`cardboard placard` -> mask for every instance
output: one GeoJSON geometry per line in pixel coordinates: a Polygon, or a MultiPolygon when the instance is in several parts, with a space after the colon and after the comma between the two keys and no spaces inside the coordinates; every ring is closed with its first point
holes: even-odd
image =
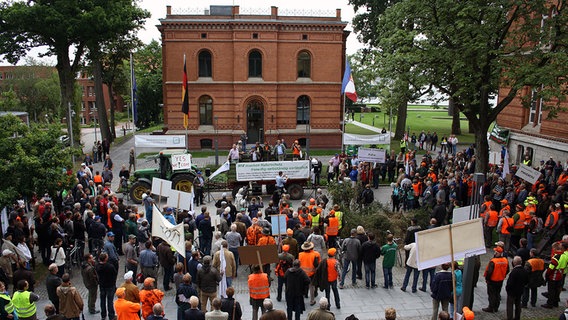
{"type": "Polygon", "coordinates": [[[242,246],[238,247],[240,265],[252,265],[259,264],[259,255],[261,260],[262,264],[277,263],[279,262],[278,255],[278,249],[277,245],[265,245],[261,246],[242,246]]]}

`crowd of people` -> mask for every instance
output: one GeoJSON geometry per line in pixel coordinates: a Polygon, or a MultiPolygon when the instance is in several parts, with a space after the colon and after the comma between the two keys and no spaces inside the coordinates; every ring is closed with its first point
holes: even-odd
{"type": "MultiPolygon", "coordinates": [[[[299,320],[309,306],[318,305],[307,314],[308,320],[336,319],[330,307],[341,308],[341,290],[360,281],[369,290],[381,287],[385,290],[393,290],[393,270],[399,248],[393,234],[378,230],[386,234],[381,245],[378,235],[360,226],[344,231],[345,240],[340,237],[348,219],[340,207],[327,197],[323,189],[317,189],[313,197],[303,200],[295,209],[286,192],[286,174],[281,172],[277,190],[265,205],[261,197],[250,197],[246,206],[224,194],[215,204],[215,212],[210,212],[207,206],[198,207],[195,213],[170,207],[162,207],[163,216],[173,224],[184,223],[186,256],[174,252],[169,243],[151,235],[154,202],[149,190],[143,197],[143,209],[128,205],[111,189],[113,164],[108,151],[91,160],[88,156],[75,174],[77,182],[74,188],[54,196],[46,195],[33,199],[30,212],[27,206],[18,201],[8,215],[9,225],[3,239],[0,265],[0,315],[15,315],[20,319],[36,319],[37,285],[32,269],[39,257],[49,270],[45,283],[51,304],[43,310],[49,319],[78,319],[84,306],[83,299],[70,281],[70,248],[79,247],[82,281],[88,292],[86,307],[90,314],[100,314],[102,319],[153,319],[164,319],[164,293],[174,289],[177,315],[166,315],[180,319],[245,319],[240,302],[235,300],[233,282],[240,272],[246,272],[253,320],[280,319],[299,320]],[[278,246],[278,262],[244,267],[239,264],[239,246],[278,246]],[[285,236],[272,235],[271,216],[282,213],[286,218],[285,236]],[[270,294],[270,288],[276,279],[277,301],[286,300],[286,310],[275,310],[270,294]],[[94,171],[92,163],[103,160],[103,172],[94,171]],[[383,269],[382,279],[376,275],[377,265],[383,269]],[[125,282],[116,288],[119,273],[125,282]],[[162,290],[157,288],[159,268],[162,290]],[[326,296],[316,300],[319,291],[326,296]],[[126,272],[120,273],[121,262],[126,272]]],[[[406,272],[400,291],[429,292],[432,299],[432,320],[452,318],[455,311],[472,320],[471,310],[463,307],[461,298],[464,285],[460,263],[445,263],[438,267],[423,270],[420,286],[414,233],[424,228],[433,229],[452,222],[454,208],[473,204],[476,185],[483,200],[479,207],[479,214],[483,221],[485,244],[495,252],[483,275],[487,283],[488,305],[483,311],[493,313],[499,310],[503,283],[507,294],[507,319],[519,319],[523,307],[536,307],[538,287],[547,284],[547,301],[543,308],[558,308],[568,262],[568,239],[564,217],[568,204],[568,165],[551,159],[534,168],[542,173],[535,185],[514,176],[516,168],[512,165],[509,176],[503,176],[503,166],[494,165],[480,186],[473,181],[476,160],[474,145],[458,152],[456,137],[440,138],[441,151],[437,152],[438,135],[422,132],[417,138],[414,134],[402,143],[400,153],[390,152],[382,165],[360,161],[356,155],[337,154],[327,161],[329,182],[346,183],[361,190],[356,199],[366,207],[375,202],[373,189],[383,182],[391,183],[392,212],[403,212],[410,222],[402,246],[408,252],[405,261],[406,272]],[[429,226],[420,226],[413,214],[415,209],[425,210],[430,217],[429,226]],[[540,256],[552,247],[548,268],[540,256]],[[549,237],[552,244],[536,245],[549,237]],[[455,301],[451,278],[456,280],[455,301]],[[417,150],[426,150],[420,159],[417,150]]],[[[284,140],[278,140],[274,146],[255,144],[248,153],[242,138],[229,152],[228,161],[244,161],[285,160],[288,150],[284,140]]],[[[297,140],[290,147],[293,161],[304,157],[297,140]]],[[[130,167],[122,166],[118,176],[128,180],[130,167]]],[[[395,309],[386,309],[384,318],[395,319],[395,309]]],[[[312,158],[319,168],[321,173],[323,166],[318,159],[312,158]]]]}

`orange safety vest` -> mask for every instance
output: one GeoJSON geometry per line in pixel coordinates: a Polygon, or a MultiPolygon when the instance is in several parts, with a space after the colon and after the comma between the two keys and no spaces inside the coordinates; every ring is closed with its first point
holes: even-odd
{"type": "Polygon", "coordinates": [[[514,229],[518,230],[526,228],[525,227],[525,213],[522,211],[518,211],[517,213],[519,217],[517,221],[516,221],[514,225],[514,229]]]}
{"type": "MultiPolygon", "coordinates": [[[[490,278],[491,281],[499,282],[504,280],[508,272],[508,262],[507,258],[503,257],[499,257],[497,258],[492,258],[490,261],[494,263],[494,268],[490,278]]],[[[486,272],[487,271],[489,264],[486,268],[486,272]]]]}
{"type": "Polygon", "coordinates": [[[300,155],[300,151],[298,147],[296,147],[298,146],[294,144],[293,147],[292,151],[293,155],[300,155]]]}
{"type": "Polygon", "coordinates": [[[308,276],[309,277],[313,276],[315,273],[316,268],[315,263],[316,257],[318,260],[320,256],[317,251],[312,250],[308,252],[300,252],[299,254],[300,266],[308,276]]]}
{"type": "Polygon", "coordinates": [[[246,232],[246,236],[247,244],[250,245],[256,245],[259,239],[259,235],[260,235],[262,230],[259,226],[255,225],[254,225],[250,227],[249,227],[246,232]]]}
{"type": "Polygon", "coordinates": [[[327,261],[327,266],[328,282],[332,282],[337,280],[338,278],[338,274],[337,270],[335,266],[337,262],[335,258],[328,258],[327,261]]]}
{"type": "Polygon", "coordinates": [[[101,184],[103,183],[103,179],[101,175],[95,175],[93,178],[94,183],[97,184],[101,184]]]}
{"type": "Polygon", "coordinates": [[[262,235],[260,239],[258,241],[256,245],[259,246],[263,245],[267,245],[276,244],[274,237],[266,235],[262,235]]]}
{"type": "Polygon", "coordinates": [[[426,176],[431,179],[432,183],[436,183],[437,181],[437,177],[436,173],[432,172],[431,172],[426,176]]]}
{"type": "Polygon", "coordinates": [[[339,219],[336,217],[334,216],[329,218],[328,225],[326,230],[326,234],[329,236],[336,236],[338,235],[339,227],[339,219]]]}
{"type": "Polygon", "coordinates": [[[489,227],[493,227],[497,226],[499,218],[498,215],[497,211],[493,210],[489,211],[488,210],[487,225],[489,227]]]}
{"type": "Polygon", "coordinates": [[[557,225],[559,218],[559,211],[552,211],[547,217],[545,225],[547,228],[552,229],[557,225]],[[553,222],[551,226],[549,226],[551,223],[550,219],[555,219],[551,222],[553,222]]]}
{"type": "Polygon", "coordinates": [[[483,203],[482,206],[484,209],[484,210],[480,212],[480,214],[481,218],[485,218],[485,214],[490,210],[490,205],[491,207],[492,203],[491,201],[487,201],[483,203]]]}
{"type": "Polygon", "coordinates": [[[505,205],[507,206],[502,207],[499,213],[499,217],[503,217],[504,215],[504,211],[506,210],[510,211],[510,205],[505,205]]]}
{"type": "Polygon", "coordinates": [[[414,183],[413,182],[412,187],[414,191],[414,195],[415,197],[419,197],[421,195],[420,188],[420,184],[418,183],[414,183]]]}
{"type": "Polygon", "coordinates": [[[503,217],[504,221],[502,224],[501,229],[501,234],[510,234],[510,232],[506,229],[509,227],[514,226],[514,222],[513,218],[509,217],[503,217]]]}
{"type": "Polygon", "coordinates": [[[142,314],[144,318],[146,318],[153,313],[153,306],[157,303],[161,302],[164,296],[163,292],[157,289],[148,290],[144,289],[139,291],[140,300],[142,307],[142,314]]]}
{"type": "Polygon", "coordinates": [[[532,258],[526,261],[531,265],[531,271],[534,272],[540,271],[544,271],[544,260],[539,258],[532,258]]]}
{"type": "Polygon", "coordinates": [[[270,294],[269,285],[268,275],[265,273],[254,273],[249,275],[248,280],[248,285],[250,294],[250,298],[255,299],[262,299],[269,298],[270,294]]]}

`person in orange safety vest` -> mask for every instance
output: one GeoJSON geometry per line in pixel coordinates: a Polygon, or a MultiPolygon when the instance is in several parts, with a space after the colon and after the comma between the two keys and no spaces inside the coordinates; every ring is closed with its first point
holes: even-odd
{"type": "Polygon", "coordinates": [[[252,316],[252,320],[258,320],[258,309],[260,308],[263,315],[266,311],[263,305],[263,300],[270,297],[270,285],[267,273],[262,273],[260,265],[253,265],[253,273],[248,276],[248,285],[249,289],[250,301],[253,311],[252,316]]]}
{"type": "Polygon", "coordinates": [[[494,256],[487,265],[484,275],[487,285],[487,291],[489,303],[488,307],[481,309],[485,312],[494,313],[498,311],[501,298],[500,294],[504,280],[509,272],[509,264],[507,258],[503,257],[503,247],[497,245],[494,249],[494,256]]]}

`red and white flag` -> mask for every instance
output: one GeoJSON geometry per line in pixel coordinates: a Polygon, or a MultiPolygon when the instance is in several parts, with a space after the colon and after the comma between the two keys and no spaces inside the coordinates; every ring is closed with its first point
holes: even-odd
{"type": "Polygon", "coordinates": [[[345,94],[347,98],[348,98],[354,102],[358,101],[357,100],[357,95],[353,78],[351,72],[349,61],[346,61],[346,66],[343,78],[342,85],[342,89],[341,94],[345,94]]]}

